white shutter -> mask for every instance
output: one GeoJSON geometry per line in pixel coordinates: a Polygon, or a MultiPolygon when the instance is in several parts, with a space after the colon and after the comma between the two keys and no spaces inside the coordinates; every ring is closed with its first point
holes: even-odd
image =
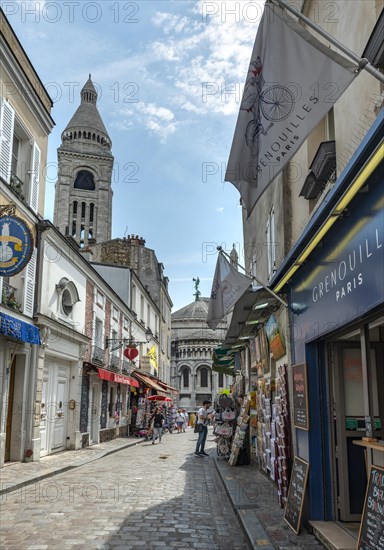
{"type": "Polygon", "coordinates": [[[24,292],[23,309],[23,313],[31,318],[33,315],[34,297],[35,281],[36,265],[37,255],[37,251],[35,247],[34,249],[29,262],[26,267],[24,271],[24,292]]]}
{"type": "Polygon", "coordinates": [[[12,147],[14,128],[15,111],[5,99],[1,97],[0,100],[0,175],[8,184],[10,181],[12,152],[12,147]]]}
{"type": "Polygon", "coordinates": [[[34,142],[33,146],[32,165],[31,169],[30,190],[29,204],[36,214],[38,210],[39,187],[40,165],[41,153],[39,147],[34,142]]]}

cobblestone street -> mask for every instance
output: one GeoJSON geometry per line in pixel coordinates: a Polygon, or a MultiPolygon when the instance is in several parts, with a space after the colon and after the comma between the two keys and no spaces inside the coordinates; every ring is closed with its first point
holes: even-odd
{"type": "MultiPolygon", "coordinates": [[[[2,495],[1,548],[20,550],[25,549],[36,550],[59,548],[119,548],[127,550],[139,548],[154,549],[176,549],[244,550],[249,548],[218,475],[212,457],[198,458],[193,455],[196,437],[190,428],[185,434],[165,434],[161,444],[151,445],[150,441],[126,449],[71,470],[18,489],[14,492],[2,495]]],[[[207,449],[213,456],[215,450],[212,442],[208,442],[207,449]]]]}

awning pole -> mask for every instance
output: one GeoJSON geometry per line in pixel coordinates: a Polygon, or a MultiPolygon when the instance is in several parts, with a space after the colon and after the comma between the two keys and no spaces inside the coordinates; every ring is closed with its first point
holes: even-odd
{"type": "MultiPolygon", "coordinates": [[[[240,264],[236,262],[237,266],[242,269],[245,273],[245,275],[249,277],[251,281],[252,280],[257,282],[256,283],[268,292],[283,305],[287,308],[289,307],[287,303],[283,300],[272,290],[268,287],[266,286],[254,276],[250,277],[247,273],[245,268],[240,264]]],[[[224,254],[230,260],[232,259],[231,258],[229,254],[223,250],[221,246],[218,246],[217,249],[220,253],[224,254]]]]}
{"type": "Polygon", "coordinates": [[[331,35],[303,14],[292,7],[284,0],[271,0],[271,2],[285,8],[285,9],[293,14],[321,36],[326,39],[332,44],[358,64],[355,72],[359,72],[364,69],[381,82],[384,83],[384,75],[369,62],[368,59],[360,57],[341,43],[331,35]]]}

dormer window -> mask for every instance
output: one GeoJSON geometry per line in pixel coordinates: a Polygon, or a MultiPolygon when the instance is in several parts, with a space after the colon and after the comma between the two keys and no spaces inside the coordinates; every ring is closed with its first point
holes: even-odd
{"type": "Polygon", "coordinates": [[[80,301],[77,289],[74,283],[70,281],[65,277],[63,277],[56,286],[56,288],[59,298],[59,312],[63,317],[71,318],[72,316],[75,304],[80,301]]]}

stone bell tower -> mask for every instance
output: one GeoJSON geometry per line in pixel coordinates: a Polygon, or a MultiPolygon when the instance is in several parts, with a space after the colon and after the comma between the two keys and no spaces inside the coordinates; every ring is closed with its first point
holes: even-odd
{"type": "Polygon", "coordinates": [[[62,142],[58,150],[58,178],[55,188],[54,223],[63,234],[72,236],[82,248],[90,243],[107,241],[111,239],[112,206],[112,196],[111,179],[114,160],[111,151],[112,143],[96,106],[97,98],[97,93],[90,76],[88,80],[81,91],[81,103],[70,121],[61,135],[62,142]]]}

